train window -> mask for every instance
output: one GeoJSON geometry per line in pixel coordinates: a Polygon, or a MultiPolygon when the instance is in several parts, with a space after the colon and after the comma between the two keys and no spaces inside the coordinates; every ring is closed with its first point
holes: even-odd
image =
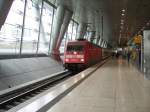
{"type": "Polygon", "coordinates": [[[83,46],[81,45],[71,45],[67,46],[67,51],[83,51],[83,46]]]}

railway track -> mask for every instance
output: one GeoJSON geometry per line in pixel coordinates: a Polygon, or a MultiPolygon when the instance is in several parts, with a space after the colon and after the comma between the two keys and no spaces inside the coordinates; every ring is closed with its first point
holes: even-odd
{"type": "Polygon", "coordinates": [[[68,78],[72,73],[68,71],[65,71],[61,73],[46,79],[40,81],[26,86],[9,92],[0,95],[0,112],[4,112],[7,111],[12,108],[20,104],[42,92],[50,88],[64,80],[68,78]]]}

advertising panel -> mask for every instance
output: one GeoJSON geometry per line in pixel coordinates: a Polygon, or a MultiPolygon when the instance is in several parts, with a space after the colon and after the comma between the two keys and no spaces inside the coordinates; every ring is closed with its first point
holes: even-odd
{"type": "Polygon", "coordinates": [[[144,52],[143,59],[143,64],[144,62],[143,66],[143,70],[145,74],[146,77],[149,78],[150,78],[150,30],[145,30],[143,33],[143,38],[144,36],[143,41],[143,54],[144,52]]]}

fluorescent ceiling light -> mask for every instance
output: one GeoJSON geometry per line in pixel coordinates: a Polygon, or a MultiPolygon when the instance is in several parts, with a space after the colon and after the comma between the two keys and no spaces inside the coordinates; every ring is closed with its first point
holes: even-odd
{"type": "Polygon", "coordinates": [[[125,12],[125,9],[122,9],[122,12],[125,12]]]}

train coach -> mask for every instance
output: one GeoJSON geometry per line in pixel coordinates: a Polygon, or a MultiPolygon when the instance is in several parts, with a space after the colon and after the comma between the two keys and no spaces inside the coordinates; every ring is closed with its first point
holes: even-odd
{"type": "Polygon", "coordinates": [[[64,57],[64,64],[65,68],[73,71],[78,70],[82,70],[92,65],[97,63],[97,62],[101,61],[102,57],[102,48],[99,47],[86,40],[81,40],[83,41],[79,40],[81,41],[74,41],[68,42],[65,50],[64,57]]]}

